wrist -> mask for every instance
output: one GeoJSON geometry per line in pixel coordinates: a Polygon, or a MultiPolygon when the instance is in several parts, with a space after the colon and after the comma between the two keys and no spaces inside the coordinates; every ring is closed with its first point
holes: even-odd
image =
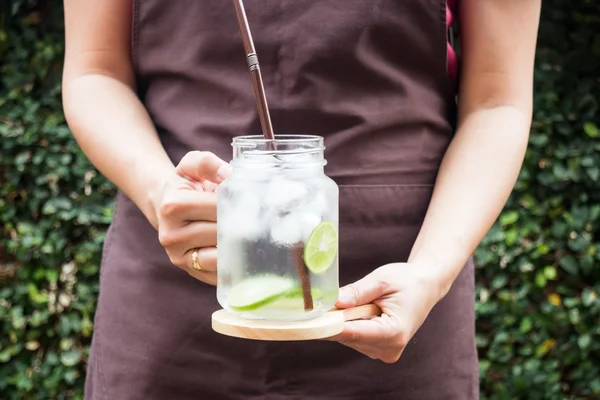
{"type": "Polygon", "coordinates": [[[163,199],[164,191],[171,174],[171,173],[159,176],[154,180],[153,184],[148,187],[147,195],[147,200],[149,204],[151,222],[155,229],[158,229],[158,218],[159,212],[163,199]]]}
{"type": "Polygon", "coordinates": [[[444,298],[448,293],[463,267],[467,263],[468,257],[463,262],[456,259],[452,260],[452,257],[444,257],[445,253],[434,252],[428,253],[420,252],[417,254],[411,254],[408,261],[409,264],[417,265],[427,281],[428,286],[432,288],[433,294],[435,297],[436,302],[444,298]]]}
{"type": "Polygon", "coordinates": [[[469,259],[471,255],[471,250],[472,246],[467,234],[459,230],[447,231],[442,233],[440,230],[435,230],[428,229],[421,232],[414,244],[408,259],[408,263],[415,263],[424,265],[433,276],[433,284],[437,287],[440,293],[440,299],[446,295],[469,259]]]}
{"type": "Polygon", "coordinates": [[[145,177],[142,180],[143,184],[140,199],[139,207],[147,219],[154,228],[158,230],[158,213],[167,181],[172,176],[174,169],[174,165],[166,165],[160,166],[156,165],[155,168],[148,168],[139,175],[145,177]]]}

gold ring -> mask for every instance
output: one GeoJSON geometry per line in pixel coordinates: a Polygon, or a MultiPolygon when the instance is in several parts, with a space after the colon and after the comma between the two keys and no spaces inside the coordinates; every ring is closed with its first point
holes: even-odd
{"type": "Polygon", "coordinates": [[[198,249],[195,249],[192,254],[192,265],[193,269],[199,272],[203,270],[199,262],[198,257],[198,249]]]}

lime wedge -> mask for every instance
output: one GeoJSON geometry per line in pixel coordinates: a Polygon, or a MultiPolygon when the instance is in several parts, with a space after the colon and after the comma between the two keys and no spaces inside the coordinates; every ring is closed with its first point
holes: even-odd
{"type": "Polygon", "coordinates": [[[263,306],[281,297],[289,294],[294,288],[294,280],[276,275],[259,275],[247,279],[232,288],[228,295],[228,303],[231,308],[237,311],[251,311],[263,306]]]}
{"type": "Polygon", "coordinates": [[[338,248],[338,234],[336,226],[332,222],[324,221],[317,225],[309,236],[305,244],[304,253],[304,261],[308,269],[313,273],[320,274],[326,271],[332,264],[335,258],[338,248]]]}

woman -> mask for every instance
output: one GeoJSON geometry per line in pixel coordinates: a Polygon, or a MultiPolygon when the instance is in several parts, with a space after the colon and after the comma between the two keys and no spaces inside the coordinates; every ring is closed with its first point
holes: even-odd
{"type": "Polygon", "coordinates": [[[326,137],[327,174],[340,185],[340,257],[342,290],[337,305],[344,308],[375,301],[385,314],[372,320],[348,322],[343,333],[328,340],[297,343],[272,343],[242,340],[218,335],[210,329],[210,313],[220,308],[216,300],[216,209],[214,188],[228,176],[232,137],[261,131],[233,6],[229,1],[106,0],[92,2],[65,0],[66,50],[64,77],[64,110],[75,137],[94,165],[120,189],[114,218],[104,246],[100,293],[86,385],[86,399],[478,399],[478,374],[474,330],[474,268],[470,255],[498,216],[516,180],[526,148],[532,113],[532,78],[541,0],[462,0],[457,7],[462,46],[460,80],[453,80],[454,58],[447,51],[446,1],[440,0],[294,0],[247,0],[245,4],[260,61],[276,133],[312,133],[326,137]]]}

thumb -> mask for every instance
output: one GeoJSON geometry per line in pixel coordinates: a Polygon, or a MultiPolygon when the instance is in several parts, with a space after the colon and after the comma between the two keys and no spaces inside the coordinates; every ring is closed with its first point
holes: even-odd
{"type": "Polygon", "coordinates": [[[370,303],[384,295],[385,289],[384,280],[377,278],[377,271],[375,271],[356,282],[340,288],[339,298],[335,305],[338,308],[350,308],[370,303]]]}
{"type": "Polygon", "coordinates": [[[184,178],[199,182],[207,180],[217,184],[221,183],[225,179],[231,174],[231,166],[211,152],[199,151],[190,151],[181,160],[176,168],[176,173],[184,178]]]}

